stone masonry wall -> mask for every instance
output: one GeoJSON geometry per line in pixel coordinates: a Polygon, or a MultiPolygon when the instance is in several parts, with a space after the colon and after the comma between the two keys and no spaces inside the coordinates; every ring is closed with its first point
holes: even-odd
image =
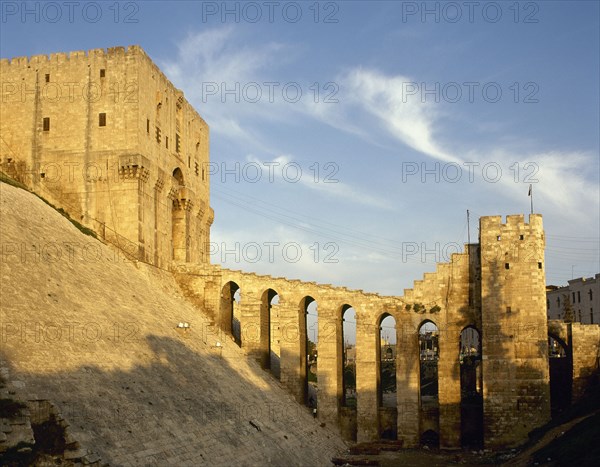
{"type": "Polygon", "coordinates": [[[567,358],[571,359],[571,368],[573,385],[572,392],[572,403],[577,402],[583,396],[590,384],[593,377],[598,377],[600,353],[600,326],[596,324],[566,323],[559,320],[549,320],[549,333],[562,341],[566,347],[567,358]]]}
{"type": "Polygon", "coordinates": [[[484,420],[486,446],[504,446],[517,444],[523,441],[532,429],[545,423],[550,417],[548,338],[545,297],[544,248],[545,242],[541,215],[533,214],[529,216],[529,223],[525,223],[524,216],[507,216],[505,224],[499,216],[480,218],[481,276],[481,287],[483,338],[484,420]]]}
{"type": "MultiPolygon", "coordinates": [[[[299,403],[305,403],[304,341],[306,337],[305,314],[307,298],[317,301],[319,334],[318,351],[318,415],[321,420],[336,425],[340,422],[342,397],[342,310],[350,306],[356,310],[357,332],[357,439],[361,441],[378,439],[385,420],[381,420],[377,386],[378,382],[377,340],[379,323],[386,313],[396,320],[397,358],[397,433],[407,446],[418,445],[420,433],[419,396],[419,362],[418,329],[425,320],[434,321],[440,330],[440,403],[442,407],[440,417],[441,444],[445,446],[460,446],[460,385],[458,355],[460,331],[468,325],[479,326],[480,320],[476,306],[469,306],[469,290],[473,287],[471,283],[469,254],[454,254],[451,263],[438,265],[436,273],[429,273],[402,297],[386,297],[345,288],[222,269],[218,266],[178,265],[176,276],[182,288],[193,300],[201,302],[215,323],[221,323],[221,329],[227,329],[233,308],[231,300],[225,299],[230,293],[232,283],[240,290],[241,328],[241,344],[246,353],[263,364],[269,352],[265,338],[268,316],[261,312],[262,297],[267,289],[278,292],[278,337],[280,341],[280,381],[295,397],[299,403]],[[424,311],[416,312],[406,305],[423,302],[424,311]]],[[[231,343],[234,337],[215,333],[215,340],[231,343]]]]}
{"type": "Polygon", "coordinates": [[[439,328],[439,359],[438,363],[439,411],[436,424],[442,447],[458,447],[461,443],[461,394],[459,352],[461,331],[470,326],[482,331],[485,445],[491,447],[515,444],[523,441],[530,430],[544,423],[549,417],[549,381],[544,272],[544,235],[540,215],[532,215],[526,224],[523,216],[508,216],[505,223],[497,216],[481,218],[480,244],[467,245],[464,253],[453,255],[450,263],[438,265],[435,272],[427,274],[402,296],[387,297],[339,287],[222,269],[218,266],[179,265],[178,279],[184,289],[192,290],[217,323],[228,323],[233,313],[232,302],[221,298],[232,282],[241,292],[241,347],[251,356],[265,365],[270,350],[280,346],[280,381],[302,404],[305,400],[305,308],[306,300],[313,299],[317,302],[319,324],[318,415],[323,421],[347,428],[353,426],[351,411],[342,408],[342,311],[351,306],[356,312],[357,331],[356,354],[357,403],[356,416],[356,440],[361,441],[379,439],[385,419],[380,420],[378,341],[378,328],[383,316],[390,315],[396,320],[397,433],[407,446],[416,446],[422,434],[432,423],[421,410],[420,393],[418,330],[424,322],[432,321],[439,328]],[[277,331],[278,343],[270,342],[266,335],[269,328],[269,316],[262,305],[265,292],[270,289],[279,295],[277,331]]]}
{"type": "Polygon", "coordinates": [[[204,245],[208,242],[213,213],[209,205],[209,183],[207,169],[209,154],[209,127],[139,46],[99,49],[0,60],[2,91],[0,169],[17,179],[135,258],[166,268],[173,260],[200,262],[209,260],[204,256],[204,245]]]}

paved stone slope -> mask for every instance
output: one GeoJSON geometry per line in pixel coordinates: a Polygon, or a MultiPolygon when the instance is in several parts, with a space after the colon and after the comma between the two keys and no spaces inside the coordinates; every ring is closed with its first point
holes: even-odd
{"type": "Polygon", "coordinates": [[[33,195],[5,184],[0,184],[0,242],[2,249],[0,260],[1,293],[0,298],[0,357],[8,363],[13,384],[30,400],[50,400],[70,425],[70,432],[83,448],[98,453],[104,462],[116,465],[323,465],[346,446],[329,427],[321,427],[304,408],[295,403],[276,381],[247,359],[230,339],[215,334],[206,317],[184,299],[169,273],[143,264],[131,263],[100,242],[79,232],[70,222],[33,195]],[[190,324],[188,332],[176,328],[179,322],[190,324]]]}

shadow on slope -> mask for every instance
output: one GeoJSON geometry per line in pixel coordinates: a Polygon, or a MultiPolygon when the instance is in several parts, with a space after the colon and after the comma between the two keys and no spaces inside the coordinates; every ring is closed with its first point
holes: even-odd
{"type": "Polygon", "coordinates": [[[561,436],[536,452],[533,456],[532,461],[537,465],[543,465],[570,466],[577,465],[582,467],[586,466],[596,466],[600,464],[600,445],[597,441],[600,437],[600,412],[581,421],[561,436]]]}
{"type": "Polygon", "coordinates": [[[233,465],[325,465],[345,445],[329,427],[321,428],[306,409],[295,403],[280,385],[253,362],[248,360],[233,342],[225,341],[222,349],[212,348],[214,338],[207,318],[183,298],[170,273],[128,261],[97,240],[83,235],[66,219],[29,193],[0,183],[0,233],[2,252],[0,259],[0,284],[1,358],[7,362],[12,383],[27,400],[47,400],[57,407],[70,425],[69,430],[82,447],[99,453],[103,461],[116,465],[233,465]],[[184,333],[175,327],[180,320],[192,323],[191,331],[184,333]]]}
{"type": "Polygon", "coordinates": [[[260,465],[264,464],[313,465],[324,463],[333,452],[331,446],[335,444],[335,435],[317,425],[304,408],[285,397],[280,391],[269,388],[260,390],[249,378],[238,375],[226,359],[218,355],[200,355],[175,338],[149,335],[144,339],[153,353],[147,365],[136,364],[128,370],[105,370],[97,365],[87,365],[72,371],[47,374],[23,374],[10,368],[14,379],[26,381],[27,386],[41,392],[38,396],[51,399],[60,409],[63,417],[68,420],[75,437],[98,452],[104,460],[116,464],[130,463],[140,465],[184,465],[209,463],[213,465],[260,465]]]}

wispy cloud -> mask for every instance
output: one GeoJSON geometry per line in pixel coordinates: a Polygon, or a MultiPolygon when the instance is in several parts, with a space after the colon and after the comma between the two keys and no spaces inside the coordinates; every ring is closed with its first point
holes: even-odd
{"type": "Polygon", "coordinates": [[[436,119],[436,115],[434,106],[418,99],[408,98],[406,89],[414,80],[404,76],[387,76],[374,70],[358,68],[353,70],[343,79],[347,94],[355,104],[362,106],[364,110],[377,119],[393,137],[410,147],[428,156],[447,162],[458,162],[459,160],[441,147],[434,138],[436,119]]]}
{"type": "Polygon", "coordinates": [[[594,166],[594,155],[580,152],[549,151],[520,154],[499,149],[489,153],[486,157],[475,158],[483,163],[496,162],[504,171],[497,185],[497,190],[501,190],[503,195],[515,199],[523,199],[530,183],[533,187],[534,198],[538,204],[545,208],[560,212],[563,220],[582,221],[589,220],[590,214],[597,216],[600,208],[600,189],[596,181],[589,179],[590,165],[594,166]]]}
{"type": "MultiPolygon", "coordinates": [[[[334,197],[358,204],[386,210],[390,210],[394,208],[388,200],[368,192],[364,191],[357,187],[352,187],[334,178],[328,182],[321,180],[315,180],[314,177],[301,176],[297,181],[300,185],[318,193],[330,197],[334,197]]],[[[290,155],[281,155],[268,162],[277,164],[277,167],[283,167],[291,163],[295,163],[294,157],[290,155]]],[[[253,155],[247,155],[246,160],[260,166],[266,161],[261,161],[253,155]]],[[[272,172],[276,181],[285,182],[282,176],[283,170],[276,170],[272,172]]]]}
{"type": "MultiPolygon", "coordinates": [[[[277,42],[255,43],[233,27],[223,27],[188,35],[180,44],[177,59],[161,64],[206,117],[212,129],[246,150],[245,154],[259,151],[274,160],[279,157],[283,160],[293,156],[282,156],[281,141],[278,135],[265,133],[266,123],[297,125],[298,112],[305,118],[304,124],[324,124],[349,134],[378,148],[399,143],[435,161],[460,164],[469,161],[476,161],[482,164],[497,162],[505,171],[498,183],[489,185],[485,192],[511,199],[522,198],[524,176],[515,183],[506,169],[515,163],[534,162],[538,168],[536,192],[549,208],[564,210],[566,215],[577,217],[583,204],[598,212],[598,183],[587,175],[593,155],[577,151],[552,151],[539,142],[539,150],[532,150],[532,141],[522,142],[522,147],[527,147],[527,155],[519,154],[519,142],[513,138],[507,147],[507,141],[494,139],[485,142],[485,148],[456,134],[447,135],[450,115],[439,112],[437,105],[406,94],[408,85],[420,81],[409,74],[387,74],[377,69],[358,66],[339,71],[336,82],[339,87],[335,104],[317,103],[308,98],[295,105],[279,101],[269,103],[266,98],[257,103],[221,101],[217,98],[204,102],[202,83],[242,83],[270,81],[293,55],[294,46],[277,42]],[[458,155],[443,141],[450,141],[453,147],[471,148],[458,155]]],[[[387,200],[358,186],[341,183],[313,183],[307,179],[301,179],[304,187],[322,195],[381,209],[391,209],[387,200]]],[[[476,132],[488,134],[483,121],[476,132]]]]}
{"type": "Polygon", "coordinates": [[[359,204],[386,210],[392,210],[393,206],[388,200],[373,194],[372,190],[368,193],[358,188],[349,186],[349,185],[339,181],[332,183],[316,183],[312,180],[307,178],[302,178],[300,181],[304,186],[323,195],[332,196],[359,204]]]}
{"type": "MultiPolygon", "coordinates": [[[[276,121],[280,122],[291,121],[296,117],[299,106],[291,105],[279,99],[271,102],[266,95],[258,102],[236,102],[231,96],[224,102],[217,96],[207,100],[205,93],[207,83],[216,83],[220,88],[223,84],[232,90],[238,82],[241,87],[248,83],[262,83],[272,81],[272,76],[277,74],[277,65],[284,63],[291,47],[280,43],[270,43],[259,45],[241,43],[242,39],[230,26],[189,35],[179,44],[177,61],[162,63],[166,71],[178,85],[184,88],[189,99],[196,104],[210,124],[212,129],[247,150],[246,159],[251,162],[263,163],[253,156],[249,156],[249,152],[261,152],[282,166],[294,160],[292,156],[281,155],[276,138],[265,136],[261,130],[261,124],[276,121]]],[[[353,186],[341,182],[333,183],[315,183],[308,177],[302,177],[300,185],[324,196],[333,197],[353,203],[381,209],[391,209],[390,204],[384,199],[353,186]]]]}
{"type": "Polygon", "coordinates": [[[233,27],[226,26],[219,28],[214,28],[198,33],[190,33],[178,46],[178,53],[176,61],[165,61],[163,64],[168,74],[178,81],[184,81],[191,85],[190,92],[198,91],[197,86],[193,86],[194,82],[220,82],[233,83],[243,81],[247,82],[258,79],[261,71],[270,66],[276,65],[281,52],[285,52],[286,46],[276,42],[270,42],[259,45],[245,43],[233,27]]]}
{"type": "MultiPolygon", "coordinates": [[[[447,117],[437,113],[433,105],[418,99],[411,99],[406,96],[407,83],[415,83],[415,79],[401,75],[387,76],[376,70],[357,68],[340,77],[340,87],[344,90],[340,100],[348,104],[331,108],[329,115],[319,110],[313,112],[314,117],[329,122],[334,126],[364,139],[364,133],[372,134],[377,131],[376,125],[384,126],[388,134],[402,143],[426,156],[444,163],[455,163],[465,168],[465,162],[477,161],[481,168],[487,164],[496,164],[504,170],[496,184],[491,186],[501,187],[501,194],[515,199],[523,197],[523,184],[534,183],[536,191],[550,208],[564,210],[565,217],[578,218],[584,215],[580,207],[586,205],[598,213],[599,201],[599,190],[597,182],[586,177],[590,164],[594,165],[594,155],[575,151],[550,151],[542,149],[538,152],[528,151],[527,155],[516,153],[514,148],[519,143],[512,140],[510,149],[503,149],[503,142],[491,141],[483,148],[476,147],[463,157],[456,156],[438,140],[436,133],[444,129],[447,117]],[[366,132],[364,126],[356,131],[350,122],[358,120],[356,116],[365,114],[374,117],[366,132]],[[510,171],[510,167],[518,167],[519,174],[510,171]],[[529,170],[525,169],[525,163],[530,163],[529,170]]],[[[464,146],[469,146],[469,141],[459,141],[464,146]]],[[[527,147],[532,143],[527,140],[527,147]]]]}

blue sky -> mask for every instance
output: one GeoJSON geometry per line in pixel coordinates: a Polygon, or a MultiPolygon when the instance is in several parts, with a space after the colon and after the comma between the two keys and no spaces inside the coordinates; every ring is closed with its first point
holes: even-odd
{"type": "Polygon", "coordinates": [[[481,2],[471,7],[464,2],[389,2],[367,1],[321,2],[110,2],[77,2],[70,22],[68,7],[61,2],[26,2],[32,12],[23,16],[22,2],[2,2],[0,47],[2,58],[139,43],[187,97],[211,127],[211,203],[216,212],[212,233],[213,261],[230,268],[346,286],[386,294],[399,294],[467,242],[466,209],[471,211],[471,240],[477,239],[478,216],[529,213],[528,186],[533,185],[535,212],[543,214],[547,237],[546,270],[548,284],[565,284],[569,278],[600,273],[599,114],[599,2],[481,2]]]}

